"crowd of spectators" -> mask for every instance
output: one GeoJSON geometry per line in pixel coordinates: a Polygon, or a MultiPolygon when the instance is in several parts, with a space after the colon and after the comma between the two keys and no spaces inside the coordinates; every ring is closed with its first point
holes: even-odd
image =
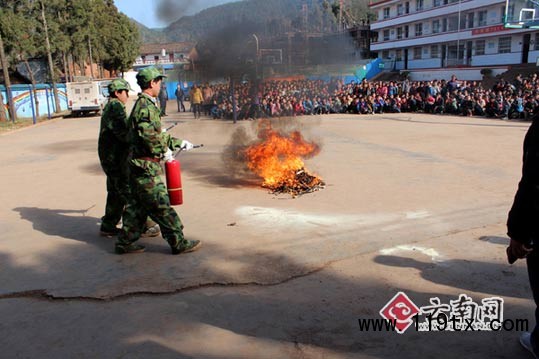
{"type": "Polygon", "coordinates": [[[484,89],[479,81],[458,81],[455,75],[449,80],[417,81],[364,81],[345,84],[342,80],[335,79],[328,82],[320,80],[309,80],[267,81],[256,86],[249,83],[241,83],[234,87],[234,99],[227,84],[205,85],[202,90],[205,94],[203,107],[206,114],[217,119],[232,119],[234,114],[233,102],[236,106],[237,119],[253,119],[263,117],[293,116],[342,113],[355,114],[370,114],[416,112],[470,116],[481,116],[505,119],[529,119],[534,114],[539,112],[539,79],[536,73],[526,79],[519,75],[511,83],[501,79],[492,88],[484,89]]]}

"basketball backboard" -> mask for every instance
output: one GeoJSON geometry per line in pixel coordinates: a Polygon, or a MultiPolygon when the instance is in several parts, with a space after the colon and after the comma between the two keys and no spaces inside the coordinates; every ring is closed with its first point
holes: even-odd
{"type": "Polygon", "coordinates": [[[539,28],[539,0],[506,0],[504,20],[504,26],[507,28],[539,28]]]}

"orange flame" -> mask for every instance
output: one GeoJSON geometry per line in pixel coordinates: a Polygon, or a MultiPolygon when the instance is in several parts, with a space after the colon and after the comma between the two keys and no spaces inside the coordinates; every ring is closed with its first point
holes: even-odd
{"type": "Polygon", "coordinates": [[[315,143],[305,141],[299,131],[294,131],[287,135],[274,130],[269,126],[259,132],[260,142],[249,146],[245,151],[248,168],[264,180],[263,187],[274,188],[281,185],[293,185],[296,180],[296,172],[304,167],[303,158],[311,157],[318,154],[320,150],[319,146],[315,143]]]}

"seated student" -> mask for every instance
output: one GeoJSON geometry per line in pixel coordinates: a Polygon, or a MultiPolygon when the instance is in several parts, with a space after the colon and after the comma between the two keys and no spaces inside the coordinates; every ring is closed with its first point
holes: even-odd
{"type": "Polygon", "coordinates": [[[359,114],[360,106],[360,98],[358,97],[354,97],[349,104],[347,111],[347,113],[355,114],[359,114]]]}
{"type": "Polygon", "coordinates": [[[404,94],[400,97],[400,101],[401,107],[400,105],[401,112],[410,112],[410,107],[408,101],[409,94],[404,94]]]}
{"type": "Polygon", "coordinates": [[[435,98],[434,97],[431,93],[427,93],[424,103],[424,111],[427,113],[434,113],[435,98]]]}
{"type": "Polygon", "coordinates": [[[510,103],[509,103],[507,98],[503,96],[497,96],[496,98],[497,108],[497,112],[496,117],[504,119],[507,119],[510,106],[510,103]]]}
{"type": "Polygon", "coordinates": [[[222,119],[224,115],[224,109],[226,105],[223,102],[222,104],[212,107],[211,112],[212,118],[215,119],[222,119]]]}
{"type": "Polygon", "coordinates": [[[485,108],[485,115],[488,117],[495,117],[497,116],[498,108],[495,97],[490,97],[488,102],[486,103],[485,108]]]}
{"type": "Polygon", "coordinates": [[[477,116],[484,116],[485,114],[485,107],[486,103],[484,99],[480,96],[478,95],[474,97],[473,114],[477,116]]]}
{"type": "Polygon", "coordinates": [[[313,107],[313,103],[310,98],[305,98],[303,102],[303,107],[306,115],[312,115],[313,113],[314,105],[313,107]]]}
{"type": "Polygon", "coordinates": [[[433,113],[438,114],[443,114],[444,112],[445,105],[443,96],[440,94],[438,94],[435,99],[435,101],[433,109],[433,113]]]}
{"type": "Polygon", "coordinates": [[[368,100],[372,97],[370,95],[365,98],[365,97],[360,101],[358,105],[359,107],[359,113],[362,114],[372,114],[373,112],[373,110],[372,105],[370,100],[368,100]]]}
{"type": "Polygon", "coordinates": [[[458,106],[457,101],[455,97],[448,94],[445,100],[445,103],[444,112],[450,114],[457,114],[458,112],[458,106]]]}
{"type": "Polygon", "coordinates": [[[423,99],[420,93],[419,92],[414,95],[415,105],[416,109],[414,110],[417,112],[424,112],[425,110],[425,104],[423,99]]]}
{"type": "Polygon", "coordinates": [[[379,114],[383,114],[386,104],[382,96],[378,96],[375,100],[373,106],[373,112],[379,114]]]}
{"type": "Polygon", "coordinates": [[[396,96],[390,95],[388,100],[386,104],[386,112],[395,113],[399,113],[401,112],[400,105],[400,99],[398,95],[396,96]]]}
{"type": "Polygon", "coordinates": [[[524,104],[524,118],[527,119],[531,118],[531,116],[533,116],[535,106],[536,106],[534,99],[532,95],[528,95],[525,97],[524,104]]]}
{"type": "Polygon", "coordinates": [[[462,115],[465,116],[472,116],[473,114],[473,109],[474,105],[472,100],[471,99],[470,95],[466,95],[462,102],[461,103],[460,110],[462,115]]]}
{"type": "Polygon", "coordinates": [[[313,101],[313,114],[318,115],[322,114],[322,109],[323,105],[320,97],[316,97],[313,101]]]}
{"type": "Polygon", "coordinates": [[[211,104],[207,105],[209,106],[209,110],[211,117],[215,119],[218,118],[214,115],[218,112],[218,105],[216,100],[211,101],[211,104]]]}
{"type": "Polygon", "coordinates": [[[293,105],[294,109],[294,116],[300,116],[304,114],[304,109],[302,103],[302,101],[298,100],[296,100],[293,105]]]}

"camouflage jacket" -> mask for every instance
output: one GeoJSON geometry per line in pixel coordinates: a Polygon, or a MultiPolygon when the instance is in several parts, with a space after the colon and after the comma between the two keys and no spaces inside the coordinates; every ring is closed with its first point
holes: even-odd
{"type": "Polygon", "coordinates": [[[172,150],[179,149],[182,141],[169,135],[168,133],[162,131],[162,126],[160,116],[160,110],[156,105],[155,99],[141,92],[138,97],[130,116],[129,120],[132,128],[132,141],[133,163],[138,166],[144,167],[148,166],[142,163],[149,159],[160,160],[169,147],[172,150]]]}
{"type": "Polygon", "coordinates": [[[104,108],[101,120],[98,144],[98,152],[101,164],[105,167],[116,167],[122,164],[125,164],[129,153],[129,134],[130,130],[128,125],[126,109],[124,104],[116,98],[111,98],[104,108]]]}

